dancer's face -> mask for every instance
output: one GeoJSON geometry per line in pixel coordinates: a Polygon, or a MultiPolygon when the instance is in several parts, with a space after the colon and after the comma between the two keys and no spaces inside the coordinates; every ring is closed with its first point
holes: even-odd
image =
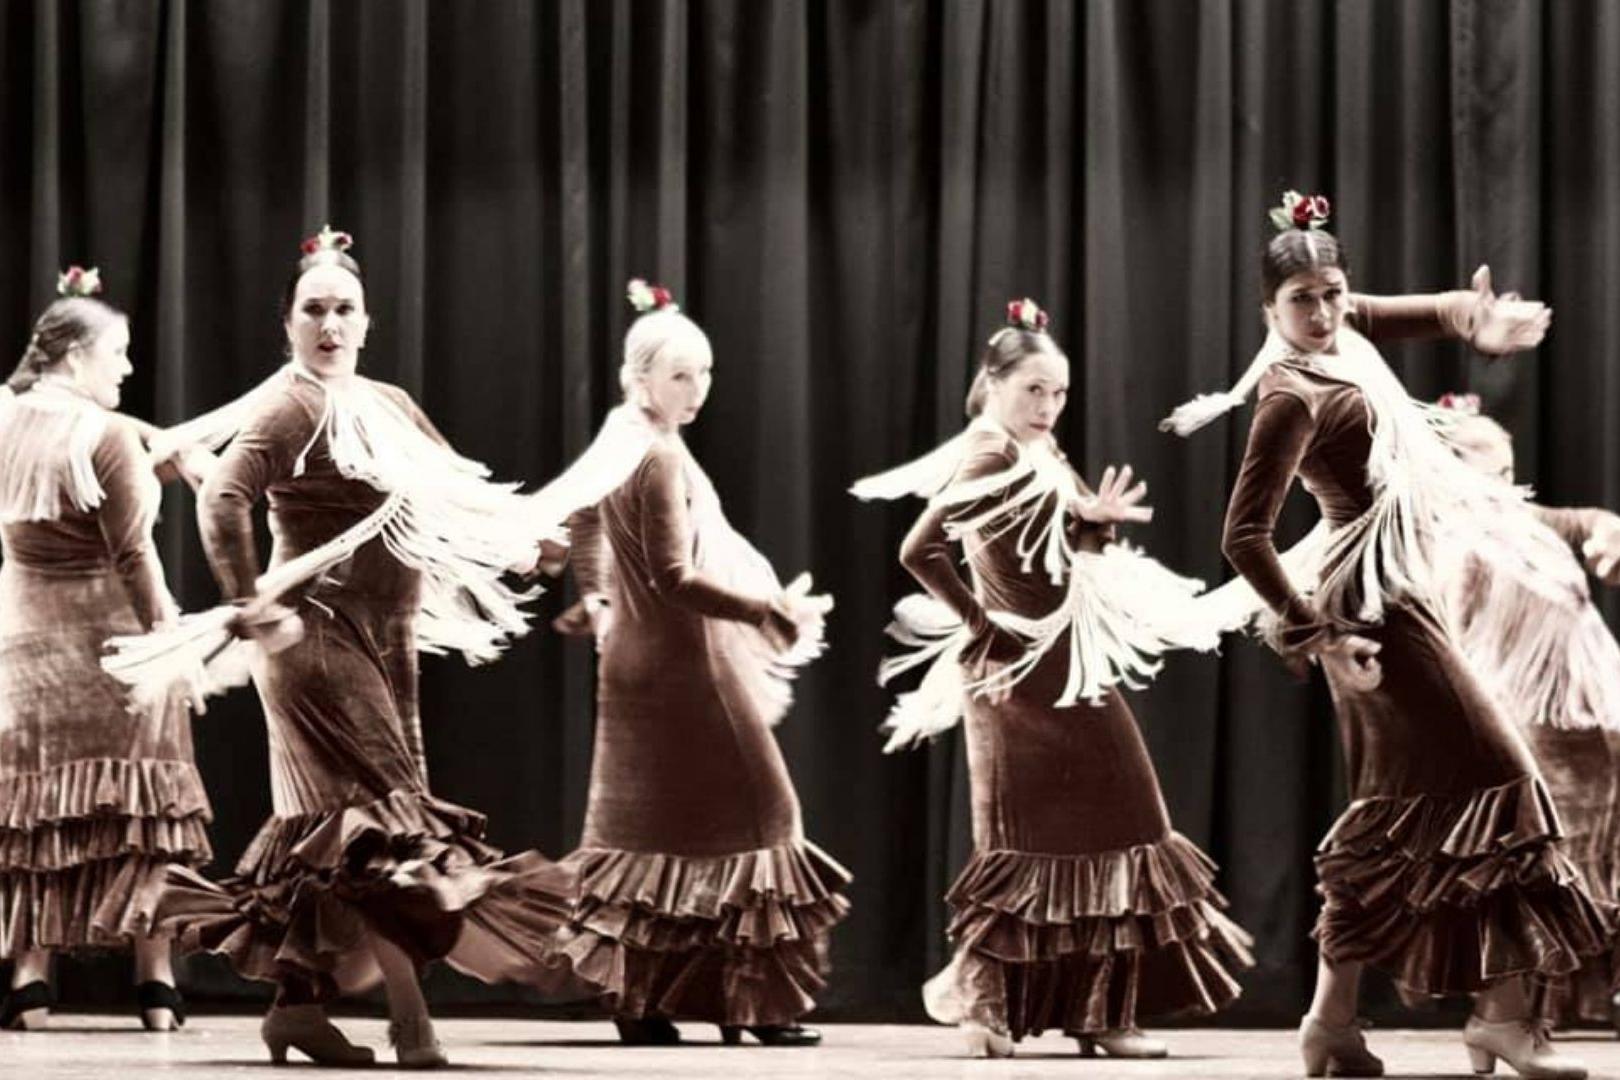
{"type": "Polygon", "coordinates": [[[1050,435],[1065,406],[1069,387],[1069,363],[1061,353],[1035,352],[1028,355],[1003,377],[990,379],[986,407],[988,414],[1020,442],[1032,442],[1050,435]]]}
{"type": "Polygon", "coordinates": [[[1335,350],[1337,333],[1349,309],[1349,286],[1344,272],[1334,266],[1303,271],[1286,279],[1265,307],[1269,321],[1281,336],[1292,346],[1302,352],[1330,352],[1335,350]]]}
{"type": "Polygon", "coordinates": [[[133,372],[127,355],[130,339],[127,319],[120,317],[114,319],[88,344],[70,350],[64,358],[76,386],[98,404],[108,409],[116,409],[121,399],[121,382],[133,372]]]}
{"type": "Polygon", "coordinates": [[[1482,416],[1469,417],[1458,427],[1451,440],[1454,450],[1465,463],[1483,473],[1512,482],[1514,478],[1514,455],[1511,439],[1507,432],[1492,420],[1482,416]]]}
{"type": "Polygon", "coordinates": [[[640,381],[641,404],[668,430],[691,423],[697,416],[708,396],[712,381],[713,355],[705,340],[694,338],[678,347],[664,349],[640,381]]]}
{"type": "Polygon", "coordinates": [[[285,323],[286,334],[294,356],[315,374],[325,377],[349,375],[356,370],[359,350],[363,348],[369,327],[369,317],[365,310],[363,286],[355,276],[340,265],[318,265],[305,272],[296,286],[293,304],[285,323]]]}

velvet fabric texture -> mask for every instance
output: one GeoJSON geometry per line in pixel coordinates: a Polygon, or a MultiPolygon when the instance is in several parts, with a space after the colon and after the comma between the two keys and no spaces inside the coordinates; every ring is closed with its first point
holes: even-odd
{"type": "MultiPolygon", "coordinates": [[[[1509,699],[1498,703],[1519,725],[1556,808],[1565,839],[1565,849],[1594,900],[1608,913],[1612,924],[1609,949],[1585,959],[1576,975],[1552,988],[1542,1012],[1561,1021],[1610,1022],[1615,1011],[1611,999],[1617,988],[1615,956],[1620,946],[1620,894],[1616,893],[1617,847],[1620,836],[1620,734],[1600,728],[1575,729],[1561,725],[1557,717],[1532,715],[1509,699]]],[[[1570,545],[1574,559],[1608,512],[1590,507],[1537,507],[1541,518],[1570,545]]],[[[1567,607],[1541,601],[1542,618],[1570,618],[1567,607]]],[[[1568,697],[1576,701],[1583,696],[1575,686],[1568,697]]],[[[1472,609],[1465,603],[1462,617],[1466,620],[1472,609]]],[[[1620,718],[1604,717],[1612,724],[1620,718]]]]}
{"type": "Polygon", "coordinates": [[[669,434],[653,446],[630,477],[602,502],[572,518],[574,572],[583,593],[606,596],[612,612],[612,628],[600,646],[596,734],[586,818],[580,846],[565,862],[581,876],[581,896],[568,951],[582,977],[608,987],[608,1002],[620,1016],[660,1015],[730,1024],[788,1024],[810,1010],[825,982],[829,932],[847,914],[847,870],[805,838],[799,802],[780,750],[740,667],[750,660],[733,654],[707,628],[716,619],[770,625],[790,639],[794,629],[762,598],[721,588],[694,568],[694,536],[688,513],[693,486],[709,484],[669,434]]]}
{"type": "MultiPolygon", "coordinates": [[[[975,695],[967,703],[965,725],[973,811],[973,854],[948,894],[954,959],[923,991],[929,1013],[942,1022],[976,1021],[1021,1038],[1050,1028],[1078,1034],[1132,1027],[1147,1017],[1214,1012],[1237,996],[1239,988],[1229,969],[1250,964],[1248,936],[1221,912],[1226,902],[1213,887],[1215,867],[1194,844],[1173,831],[1151,760],[1124,697],[1110,690],[1100,704],[1055,708],[1068,672],[1068,656],[1056,649],[999,704],[975,695]]],[[[955,610],[978,637],[963,655],[971,677],[982,676],[984,664],[1015,655],[1019,647],[988,619],[987,609],[1039,617],[1062,604],[1067,586],[1024,568],[1016,546],[1020,529],[995,525],[962,538],[972,574],[972,588],[960,578],[944,525],[988,508],[974,505],[926,510],[906,540],[901,560],[925,588],[955,610]]],[[[1005,471],[1015,459],[1011,438],[987,431],[970,444],[957,479],[967,481],[1005,471]]],[[[1093,552],[1113,538],[1113,530],[1079,523],[1071,539],[1093,552]]]]}
{"type": "MultiPolygon", "coordinates": [[[[55,519],[11,522],[0,528],[4,557],[0,570],[0,958],[28,950],[118,946],[152,931],[157,901],[167,867],[201,865],[212,855],[205,827],[212,813],[193,759],[189,713],[177,699],[151,712],[131,713],[122,686],[98,666],[104,642],[110,635],[140,632],[174,612],[150,533],[152,468],[133,427],[114,415],[90,417],[104,426],[89,461],[103,494],[98,506],[77,510],[65,491],[55,519]]],[[[24,420],[0,432],[12,468],[50,471],[68,447],[46,427],[28,432],[24,420]]],[[[74,408],[100,414],[100,408],[86,399],[74,408]]],[[[7,414],[14,419],[29,410],[21,404],[7,414]]],[[[0,477],[0,487],[11,488],[16,477],[0,477]]]]}
{"type": "MultiPolygon", "coordinates": [[[[172,874],[160,914],[185,947],[223,953],[241,975],[331,990],[361,990],[379,977],[367,940],[381,934],[419,962],[442,958],[484,980],[516,979],[550,986],[565,968],[554,952],[554,933],[567,915],[573,884],[570,875],[531,851],[507,858],[483,841],[484,816],[434,797],[427,786],[417,711],[417,659],[414,632],[418,577],[374,539],[296,598],[306,631],[300,643],[260,662],[253,674],[269,727],[273,812],[228,879],[216,885],[189,871],[172,874]]],[[[267,494],[276,564],[329,540],[380,505],[382,493],[337,473],[320,424],[323,390],[313,382],[290,379],[238,435],[200,496],[199,515],[204,542],[223,593],[233,599],[251,596],[258,570],[252,530],[252,507],[267,494]]],[[[430,434],[432,427],[401,390],[382,386],[430,434]]]]}
{"type": "MultiPolygon", "coordinates": [[[[1381,644],[1382,682],[1375,690],[1359,692],[1328,673],[1352,800],[1322,842],[1315,861],[1323,904],[1315,930],[1322,954],[1332,962],[1366,962],[1389,972],[1410,998],[1473,992],[1511,975],[1563,978],[1606,945],[1605,919],[1564,850],[1556,813],[1522,737],[1482,689],[1433,611],[1410,598],[1394,602],[1383,624],[1354,629],[1381,644]]],[[[1374,499],[1366,477],[1371,417],[1359,388],[1323,375],[1304,363],[1284,362],[1267,372],[1227,516],[1224,545],[1228,559],[1282,618],[1284,649],[1320,647],[1327,631],[1306,599],[1296,595],[1278,563],[1273,534],[1281,503],[1298,475],[1330,525],[1342,525],[1362,513],[1374,499]]]]}

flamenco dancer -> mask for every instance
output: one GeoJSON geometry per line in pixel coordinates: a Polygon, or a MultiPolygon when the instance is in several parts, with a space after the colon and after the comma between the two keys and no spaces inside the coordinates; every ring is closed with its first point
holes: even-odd
{"type": "Polygon", "coordinates": [[[0,758],[0,957],[13,961],[11,990],[0,1010],[2,1028],[43,1028],[51,1003],[49,961],[58,950],[132,949],[141,1019],[149,1030],[168,1030],[184,1024],[184,1007],[173,985],[170,938],[155,926],[154,911],[167,867],[208,861],[210,806],[194,762],[187,702],[170,695],[131,715],[122,686],[97,664],[104,638],[165,625],[177,616],[151,536],[160,486],[134,420],[118,413],[121,383],[131,372],[127,316],[94,296],[101,288],[97,271],[73,267],[58,278],[59,297],[38,316],[21,361],[0,394],[0,758]]]}
{"type": "MultiPolygon", "coordinates": [[[[1461,650],[1505,714],[1518,723],[1557,807],[1569,855],[1579,869],[1590,893],[1612,913],[1616,904],[1617,778],[1620,774],[1620,647],[1590,597],[1588,570],[1610,585],[1620,584],[1615,558],[1620,551],[1620,517],[1599,508],[1534,508],[1548,528],[1544,543],[1549,553],[1530,574],[1527,568],[1465,552],[1447,562],[1447,597],[1461,650]]],[[[1511,437],[1495,420],[1481,413],[1477,395],[1447,393],[1437,404],[1456,420],[1444,433],[1461,459],[1483,473],[1514,482],[1514,456],[1511,437]]],[[[1543,1011],[1563,1021],[1614,1022],[1616,936],[1607,952],[1589,960],[1543,1011]]]]}
{"type": "Polygon", "coordinates": [[[523,597],[500,582],[506,569],[527,569],[537,557],[536,534],[510,525],[524,509],[513,490],[483,480],[484,468],[455,454],[406,393],[355,371],[369,323],[360,271],[347,235],[327,229],[310,240],[286,288],[282,309],[292,362],[239,401],[164,434],[167,445],[233,441],[200,495],[199,516],[204,546],[229,606],[188,620],[177,634],[123,642],[109,665],[135,686],[137,700],[234,636],[258,643],[247,651],[268,722],[273,811],[231,877],[217,885],[188,870],[171,873],[158,918],[187,947],[222,953],[243,976],[275,982],[278,991],[261,1032],[275,1063],[294,1047],[320,1064],[370,1064],[373,1051],[352,1045],[324,1015],[327,1001],[383,981],[390,1014],[389,1036],[402,1066],[445,1065],[420,988],[419,967],[440,957],[480,978],[545,981],[573,885],[566,874],[532,852],[506,859],[482,840],[484,817],[435,797],[428,788],[417,708],[417,650],[460,650],[472,660],[493,659],[507,638],[524,630],[523,597]],[[251,511],[267,498],[274,545],[271,570],[260,578],[251,511]]]}
{"type": "MultiPolygon", "coordinates": [[[[1257,383],[1260,396],[1226,521],[1222,550],[1243,579],[1200,601],[1217,608],[1246,593],[1271,612],[1261,620],[1268,642],[1295,665],[1317,658],[1328,678],[1345,753],[1352,801],[1322,843],[1315,861],[1323,905],[1315,931],[1321,955],[1315,996],[1299,1032],[1308,1075],[1381,1076],[1383,1063],[1368,1051],[1355,1018],[1361,972],[1368,963],[1388,972],[1409,998],[1470,993],[1476,1005],[1462,1036],[1475,1071],[1489,1072],[1500,1058],[1528,1077],[1585,1077],[1585,1068],[1556,1051],[1532,1008],[1531,979],[1562,979],[1606,946],[1604,919],[1563,850],[1554,806],[1525,742],[1480,684],[1447,631],[1435,564],[1445,536],[1468,536],[1476,547],[1533,560],[1540,524],[1519,490],[1461,464],[1438,435],[1426,407],[1414,402],[1354,322],[1373,329],[1375,305],[1351,296],[1343,247],[1326,229],[1327,199],[1289,194],[1273,217],[1280,230],[1260,259],[1268,339],[1238,389],[1183,405],[1165,424],[1184,434],[1233,406],[1257,383]],[[1278,512],[1296,476],[1314,497],[1324,520],[1300,546],[1280,557],[1273,537],[1278,512]]],[[[1503,352],[1538,342],[1550,316],[1541,305],[1493,298],[1482,270],[1473,303],[1455,294],[1406,303],[1484,352],[1503,352]]]]}
{"type": "Polygon", "coordinates": [[[745,1030],[764,1046],[797,1047],[817,1044],[821,1034],[798,1023],[825,984],[829,933],[848,911],[846,870],[805,837],[800,804],[771,728],[790,706],[789,675],[821,650],[823,620],[832,598],[810,594],[808,575],[783,588],[767,561],[727,522],[714,487],[683,441],[679,430],[696,419],[709,393],[714,365],[709,340],[663,287],[630,281],[629,298],[640,313],[626,335],[620,380],[625,395],[582,458],[541,494],[578,508],[569,520],[572,565],[583,601],[557,622],[564,632],[594,635],[599,656],[596,734],[585,825],[579,848],[563,861],[580,876],[580,895],[566,951],[579,974],[603,987],[624,1044],[674,1044],[682,1038],[674,1020],[717,1023],[726,1044],[739,1043],[745,1030]]]}
{"type": "Polygon", "coordinates": [[[972,796],[974,853],[949,892],[954,959],[923,990],[931,1017],[960,1027],[973,1056],[1011,1056],[1015,1040],[1054,1027],[1077,1039],[1082,1056],[1164,1057],[1166,1046],[1137,1028],[1140,1017],[1213,1013],[1240,993],[1229,968],[1251,966],[1248,936],[1225,916],[1209,857],[1172,828],[1153,766],[1120,686],[1141,687],[1158,669],[1157,655],[1174,646],[1213,648],[1217,637],[1178,626],[1178,613],[1201,586],[1114,542],[1116,524],[1151,520],[1129,466],[1105,470],[1094,493],[1069,466],[1052,436],[1069,389],[1069,362],[1047,331],[1048,316],[1028,299],[1008,304],[1008,325],[989,339],[967,400],[968,429],[921,460],[855,484],[858,498],[926,497],[930,503],[904,541],[900,561],[933,598],[911,597],[899,603],[891,633],[917,650],[886,663],[883,677],[932,661],[919,689],[901,696],[888,724],[891,751],[948,729],[964,714],[972,796]],[[957,570],[957,542],[971,569],[971,585],[957,570]]]}

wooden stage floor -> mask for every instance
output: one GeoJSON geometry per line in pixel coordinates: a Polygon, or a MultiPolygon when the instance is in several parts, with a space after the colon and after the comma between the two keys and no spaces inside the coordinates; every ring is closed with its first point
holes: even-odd
{"type": "MultiPolygon", "coordinates": [[[[960,1057],[955,1032],[938,1026],[828,1024],[822,1047],[805,1050],[722,1047],[714,1027],[684,1025],[689,1043],[678,1048],[621,1048],[607,1022],[550,1022],[501,1019],[447,1019],[438,1022],[439,1035],[452,1059],[451,1073],[507,1078],[729,1078],[874,1078],[878,1080],[949,1077],[1017,1080],[1040,1077],[1113,1078],[1266,1078],[1302,1076],[1291,1030],[1186,1029],[1162,1031],[1173,1057],[1153,1063],[1078,1059],[1073,1042],[1053,1035],[1024,1042],[1013,1060],[975,1061],[960,1057]]],[[[137,1077],[213,1077],[270,1074],[267,1056],[258,1038],[256,1016],[196,1015],[184,1031],[171,1034],[144,1034],[133,1016],[55,1014],[50,1031],[39,1033],[0,1033],[0,1078],[7,1080],[132,1080],[137,1077]]],[[[1457,1032],[1373,1030],[1368,1039],[1394,1077],[1472,1078],[1457,1032]]],[[[1560,1044],[1583,1059],[1596,1077],[1620,1077],[1620,1044],[1613,1035],[1593,1031],[1559,1036],[1560,1044]]],[[[365,1072],[393,1071],[382,1020],[339,1018],[350,1038],[375,1048],[383,1065],[365,1072]]],[[[320,1076],[348,1075],[336,1070],[322,1070],[320,1076]]]]}

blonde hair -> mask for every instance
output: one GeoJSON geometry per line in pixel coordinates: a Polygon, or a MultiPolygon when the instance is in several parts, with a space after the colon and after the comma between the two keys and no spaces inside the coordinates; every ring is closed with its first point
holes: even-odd
{"type": "Polygon", "coordinates": [[[637,381],[646,376],[660,357],[667,352],[680,353],[692,349],[700,349],[712,355],[712,348],[706,334],[693,320],[676,310],[660,309],[642,315],[635,320],[626,335],[619,377],[621,388],[628,398],[637,381]]]}

